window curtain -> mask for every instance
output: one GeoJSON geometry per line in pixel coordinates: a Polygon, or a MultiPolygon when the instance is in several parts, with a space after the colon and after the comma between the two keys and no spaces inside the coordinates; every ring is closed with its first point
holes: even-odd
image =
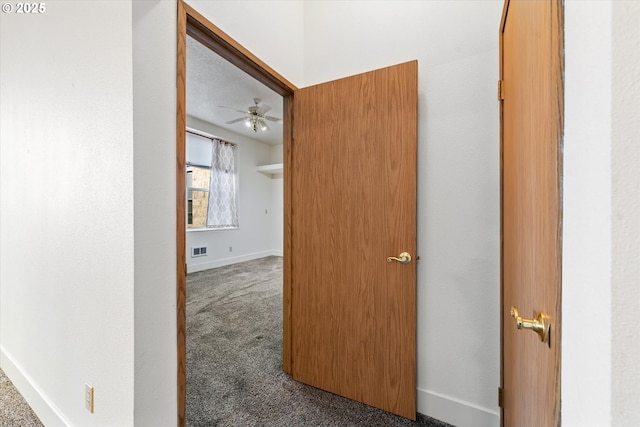
{"type": "Polygon", "coordinates": [[[209,195],[207,215],[207,228],[221,228],[238,227],[238,219],[236,197],[235,162],[235,145],[218,139],[212,139],[212,161],[210,178],[209,195]]]}

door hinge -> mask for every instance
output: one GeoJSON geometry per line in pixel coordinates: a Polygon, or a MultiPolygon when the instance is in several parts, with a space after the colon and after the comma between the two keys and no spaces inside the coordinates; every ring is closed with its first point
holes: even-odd
{"type": "Polygon", "coordinates": [[[498,99],[499,101],[504,100],[503,89],[503,80],[499,80],[498,83],[498,99]]]}
{"type": "Polygon", "coordinates": [[[501,409],[503,406],[503,389],[504,388],[500,387],[498,389],[498,404],[501,409]]]}

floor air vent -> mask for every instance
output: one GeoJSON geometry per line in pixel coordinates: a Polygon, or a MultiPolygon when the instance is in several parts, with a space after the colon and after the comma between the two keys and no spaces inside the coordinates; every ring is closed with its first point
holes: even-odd
{"type": "Polygon", "coordinates": [[[203,247],[192,247],[191,256],[192,257],[206,256],[207,254],[207,247],[205,246],[201,246],[203,247]]]}

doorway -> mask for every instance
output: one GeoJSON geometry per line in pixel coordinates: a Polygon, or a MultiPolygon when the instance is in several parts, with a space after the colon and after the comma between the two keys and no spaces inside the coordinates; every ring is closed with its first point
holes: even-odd
{"type": "Polygon", "coordinates": [[[186,100],[187,129],[186,148],[187,203],[186,358],[186,425],[208,425],[249,416],[256,411],[260,414],[269,413],[268,409],[257,411],[271,400],[252,399],[259,390],[271,390],[282,378],[282,269],[282,173],[269,166],[282,163],[282,101],[281,97],[191,37],[187,35],[186,70],[187,89],[186,100]],[[239,406],[253,410],[236,411],[239,406]]]}
{"type": "MultiPolygon", "coordinates": [[[[290,132],[291,114],[289,105],[295,86],[274,71],[188,5],[178,1],[178,17],[177,94],[176,175],[177,279],[176,311],[177,315],[177,356],[178,426],[186,426],[186,275],[187,271],[186,254],[186,190],[185,174],[186,160],[185,156],[186,142],[186,39],[188,35],[219,55],[283,97],[283,119],[284,175],[287,176],[287,154],[290,142],[290,132]]],[[[287,233],[287,227],[285,223],[284,257],[284,321],[289,318],[287,306],[288,292],[287,233]]],[[[284,197],[286,211],[289,191],[285,177],[284,197]]],[[[287,352],[288,339],[283,336],[283,353],[287,352]]],[[[286,372],[288,357],[283,357],[286,372]]]]}

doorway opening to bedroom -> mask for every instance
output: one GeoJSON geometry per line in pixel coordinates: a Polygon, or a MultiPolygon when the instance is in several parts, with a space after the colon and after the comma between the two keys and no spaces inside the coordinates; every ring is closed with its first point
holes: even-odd
{"type": "Polygon", "coordinates": [[[269,388],[282,372],[283,198],[283,98],[192,37],[186,37],[186,134],[185,165],[187,277],[186,284],[186,425],[215,424],[232,416],[240,405],[260,406],[261,401],[250,401],[256,395],[249,390],[269,388]]]}
{"type": "MultiPolygon", "coordinates": [[[[177,245],[178,425],[185,425],[187,420],[187,377],[189,363],[203,353],[198,349],[207,349],[207,340],[215,337],[225,339],[238,335],[238,331],[223,331],[215,326],[217,321],[235,327],[245,324],[257,311],[232,310],[225,315],[219,304],[229,306],[229,301],[258,292],[254,282],[264,283],[266,277],[279,285],[264,292],[261,307],[266,299],[278,300],[282,306],[283,279],[286,262],[281,261],[284,254],[284,205],[286,189],[284,182],[284,149],[289,131],[288,102],[295,88],[183,2],[179,2],[178,20],[177,145],[177,245]],[[213,282],[223,291],[202,305],[190,298],[213,282]],[[189,346],[190,338],[186,335],[204,325],[202,331],[203,342],[189,346]],[[217,304],[216,317],[205,316],[217,304]],[[196,283],[192,291],[187,289],[188,282],[196,283]],[[233,274],[245,270],[240,280],[233,274]],[[215,272],[215,279],[207,277],[207,272],[215,272]],[[200,276],[188,280],[187,273],[200,276]]],[[[282,326],[266,331],[247,332],[254,342],[267,341],[276,328],[280,349],[276,353],[282,353],[282,326]]],[[[199,382],[210,382],[213,375],[205,375],[195,381],[194,390],[203,388],[199,382]]],[[[239,359],[249,354],[236,346],[232,358],[239,359]]],[[[281,321],[287,316],[275,307],[272,311],[281,321]]],[[[214,371],[217,378],[220,370],[202,369],[204,373],[214,371]]],[[[268,323],[257,319],[254,323],[259,325],[268,323]]]]}

